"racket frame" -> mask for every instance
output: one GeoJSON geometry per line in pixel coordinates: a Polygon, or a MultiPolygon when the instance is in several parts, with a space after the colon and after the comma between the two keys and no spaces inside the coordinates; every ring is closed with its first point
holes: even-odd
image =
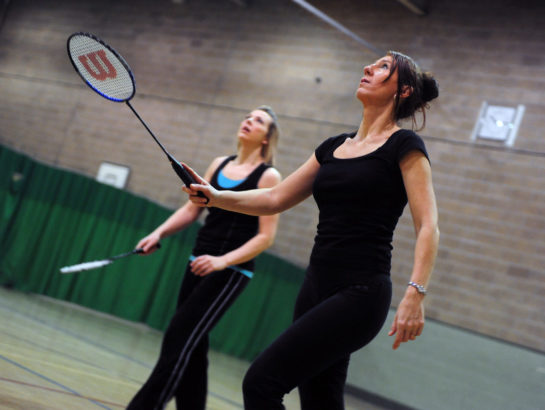
{"type": "Polygon", "coordinates": [[[118,102],[127,102],[134,97],[136,90],[135,79],[131,69],[127,62],[124,59],[117,51],[93,34],[85,32],[77,32],[70,35],[67,41],[67,51],[70,60],[75,70],[85,83],[94,91],[101,96],[111,101],[118,102]],[[132,92],[129,97],[121,99],[112,97],[102,92],[91,84],[82,74],[78,68],[72,56],[70,48],[70,42],[72,38],[77,36],[83,36],[88,37],[99,43],[111,52],[119,61],[128,73],[132,83],[132,92]]]}
{"type": "MultiPolygon", "coordinates": [[[[93,261],[84,262],[72,265],[68,265],[60,268],[60,272],[64,274],[69,273],[75,273],[83,271],[95,269],[104,267],[112,263],[116,260],[136,254],[140,254],[144,253],[143,248],[137,248],[130,251],[107,258],[93,261]],[[104,263],[103,265],[89,268],[84,267],[79,270],[72,270],[68,272],[63,272],[63,270],[70,269],[74,269],[80,265],[84,266],[91,263],[104,263]]],[[[157,242],[156,248],[159,249],[161,248],[161,244],[157,242]]]]}
{"type": "MultiPolygon", "coordinates": [[[[70,60],[75,70],[85,83],[94,91],[101,96],[113,102],[122,102],[126,103],[133,113],[138,119],[153,138],[167,157],[174,171],[187,187],[196,182],[183,165],[170,154],[130,103],[129,101],[134,97],[136,91],[135,78],[129,65],[118,52],[98,37],[88,32],[76,32],[69,36],[67,42],[67,52],[70,60]],[[80,71],[73,58],[70,47],[70,40],[76,36],[85,36],[97,42],[113,54],[117,58],[129,75],[132,85],[132,92],[129,97],[121,99],[112,97],[102,92],[91,84],[80,71]]],[[[197,195],[209,200],[201,191],[197,195]]]]}

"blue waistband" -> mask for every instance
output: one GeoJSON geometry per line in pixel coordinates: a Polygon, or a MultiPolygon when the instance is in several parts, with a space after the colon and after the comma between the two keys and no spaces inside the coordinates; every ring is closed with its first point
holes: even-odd
{"type": "MultiPolygon", "coordinates": [[[[250,270],[243,269],[235,265],[230,265],[232,266],[228,266],[228,268],[238,272],[246,276],[251,279],[253,276],[253,272],[249,271],[250,270]]],[[[189,260],[192,261],[196,259],[197,258],[193,255],[190,255],[189,260]]]]}

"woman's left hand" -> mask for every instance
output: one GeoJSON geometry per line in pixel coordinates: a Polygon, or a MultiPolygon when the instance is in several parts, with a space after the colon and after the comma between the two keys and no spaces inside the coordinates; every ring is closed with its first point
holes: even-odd
{"type": "Polygon", "coordinates": [[[423,295],[417,293],[415,289],[410,287],[399,305],[394,318],[389,334],[389,336],[396,335],[393,345],[394,350],[398,348],[400,344],[413,340],[422,333],[424,326],[424,314],[423,295]]]}
{"type": "Polygon", "coordinates": [[[198,276],[205,276],[215,271],[224,270],[229,266],[227,264],[221,256],[202,255],[195,258],[190,264],[192,273],[198,276]]]}

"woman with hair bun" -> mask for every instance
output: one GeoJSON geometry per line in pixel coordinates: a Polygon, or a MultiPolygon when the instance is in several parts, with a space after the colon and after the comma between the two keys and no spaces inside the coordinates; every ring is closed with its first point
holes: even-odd
{"type": "Polygon", "coordinates": [[[439,238],[437,207],[432,183],[431,168],[424,142],[414,131],[400,128],[399,120],[412,119],[414,129],[418,111],[423,114],[422,129],[425,123],[425,112],[429,102],[438,96],[438,85],[431,74],[421,72],[412,59],[400,53],[392,51],[366,67],[355,95],[363,106],[363,118],[357,131],[332,137],[322,142],[303,165],[275,187],[242,192],[218,191],[193,172],[198,183],[184,189],[196,206],[211,206],[254,215],[265,215],[278,213],[294,206],[312,194],[319,209],[319,222],[306,276],[297,299],[292,325],[258,356],[249,369],[243,383],[244,402],[246,410],[283,409],[282,397],[298,386],[302,410],[326,409],[339,410],[344,408],[343,394],[350,354],[368,344],[378,333],[385,321],[391,302],[392,290],[390,276],[393,232],[407,202],[410,208],[416,236],[413,267],[408,278],[406,291],[398,307],[388,335],[394,336],[393,349],[419,336],[424,328],[424,312],[423,301],[435,261],[439,238]],[[201,190],[210,202],[196,195],[201,190]]]}

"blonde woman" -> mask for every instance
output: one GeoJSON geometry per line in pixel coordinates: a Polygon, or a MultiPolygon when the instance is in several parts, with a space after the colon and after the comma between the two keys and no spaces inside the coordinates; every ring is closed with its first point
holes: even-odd
{"type": "MultiPolygon", "coordinates": [[[[254,258],[273,244],[277,228],[278,215],[252,216],[211,208],[203,226],[198,233],[195,245],[183,279],[176,311],[165,333],[159,359],[149,378],[129,404],[128,409],[162,409],[175,396],[177,409],[205,410],[207,390],[207,369],[208,333],[246,286],[253,274],[254,258]]],[[[272,165],[279,132],[276,114],[269,106],[261,106],[251,111],[240,124],[237,135],[238,144],[236,155],[215,158],[203,177],[217,190],[227,189],[237,191],[260,188],[272,188],[281,181],[280,174],[272,165]]],[[[160,240],[183,229],[195,221],[203,209],[189,201],[136,245],[147,254],[153,253],[160,240]]]]}

